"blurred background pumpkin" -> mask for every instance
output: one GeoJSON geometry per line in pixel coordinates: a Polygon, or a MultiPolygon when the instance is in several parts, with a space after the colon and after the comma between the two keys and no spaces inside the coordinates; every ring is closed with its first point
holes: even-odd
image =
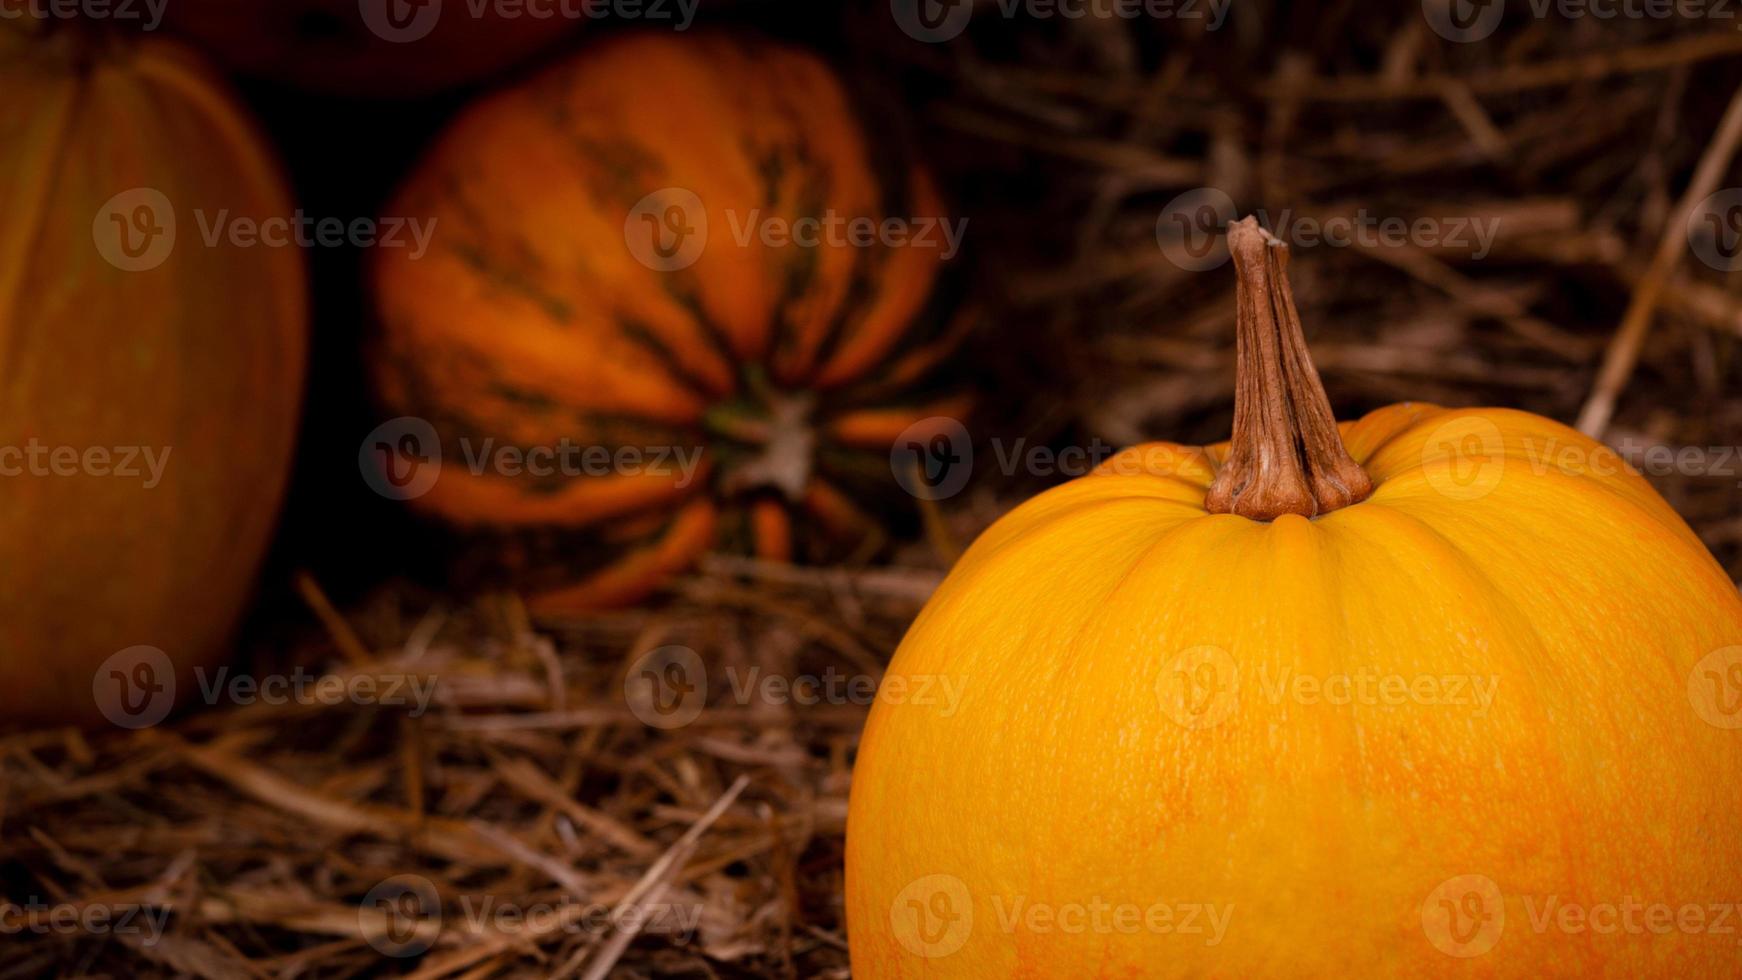
{"type": "MultiPolygon", "coordinates": [[[[375,269],[381,338],[375,368],[387,413],[427,424],[440,444],[440,471],[410,498],[415,508],[466,528],[491,530],[532,569],[535,609],[606,607],[641,598],[710,549],[723,546],[778,561],[839,557],[880,547],[912,501],[890,477],[890,451],[899,436],[929,442],[928,419],[965,416],[966,400],[939,392],[938,369],[965,325],[939,281],[959,242],[932,179],[899,142],[877,136],[829,68],[812,55],[784,45],[740,36],[645,33],[614,38],[462,112],[386,211],[426,217],[434,226],[430,251],[380,249],[375,269]],[[558,451],[565,445],[577,454],[570,473],[502,467],[480,453],[558,451]],[[895,220],[915,229],[906,246],[847,242],[844,218],[876,227],[895,220]],[[627,452],[634,461],[581,479],[579,454],[627,452]]],[[[435,449],[402,432],[383,442],[385,467],[410,474],[435,449]]]]}
{"type": "Polygon", "coordinates": [[[463,0],[450,0],[446,12],[440,2],[409,3],[396,0],[175,0],[165,7],[168,26],[200,42],[226,65],[244,74],[318,92],[364,99],[425,96],[500,73],[550,46],[582,23],[571,16],[537,16],[527,4],[508,14],[500,4],[478,4],[476,16],[463,0]]]}
{"type": "Polygon", "coordinates": [[[182,671],[224,658],[273,530],[288,474],[303,382],[306,317],[304,258],[299,248],[237,245],[230,228],[292,213],[289,191],[271,150],[225,84],[193,51],[172,42],[94,36],[60,25],[13,19],[0,28],[0,234],[0,439],[9,452],[0,530],[0,718],[41,720],[95,717],[93,681],[106,658],[137,645],[158,648],[182,671]]]}

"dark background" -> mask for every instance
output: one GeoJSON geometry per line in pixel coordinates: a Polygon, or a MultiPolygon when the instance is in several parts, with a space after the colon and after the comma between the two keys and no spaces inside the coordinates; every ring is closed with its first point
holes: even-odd
{"type": "MultiPolygon", "coordinates": [[[[1232,288],[1228,270],[1184,277],[1156,249],[1152,223],[1171,198],[1194,186],[1225,187],[1244,211],[1369,207],[1383,215],[1476,216],[1506,205],[1566,210],[1553,242],[1454,266],[1460,280],[1513,295],[1522,315],[1565,331],[1559,351],[1524,345],[1474,305],[1350,249],[1319,248],[1297,257],[1297,288],[1339,418],[1405,398],[1522,407],[1571,423],[1595,382],[1596,367],[1677,194],[1742,74],[1736,56],[1693,57],[1663,69],[1614,71],[1604,65],[1673,41],[1737,34],[1734,20],[1535,18],[1529,4],[1510,4],[1503,28],[1480,43],[1452,44],[1430,33],[1419,4],[1236,4],[1218,32],[1181,19],[1003,18],[986,2],[961,38],[924,45],[896,30],[886,2],[702,1],[694,29],[750,30],[817,49],[932,162],[969,229],[962,270],[989,312],[957,368],[986,398],[976,436],[1027,437],[1057,446],[1156,438],[1205,443],[1225,438],[1231,409],[1230,328],[1199,322],[1232,288]],[[1284,99],[1283,70],[1323,77],[1421,76],[1481,80],[1523,63],[1592,61],[1591,79],[1483,91],[1475,102],[1510,143],[1498,154],[1482,150],[1446,98],[1284,99]],[[1379,344],[1389,362],[1338,356],[1347,347],[1379,344]]],[[[370,326],[357,249],[309,249],[315,313],[304,427],[288,510],[263,590],[270,610],[289,595],[271,584],[306,566],[340,597],[354,597],[396,574],[440,580],[436,540],[397,504],[372,495],[355,474],[355,445],[376,421],[363,364],[370,326]]],[[[242,75],[237,82],[287,163],[300,205],[312,216],[373,216],[444,123],[479,93],[638,23],[590,20],[526,64],[430,98],[374,100],[321,95],[242,75]]],[[[1610,433],[1678,445],[1722,447],[1742,442],[1742,413],[1734,397],[1736,321],[1691,322],[1667,302],[1610,433]]],[[[1736,479],[1655,473],[1658,484],[1737,574],[1736,479]]],[[[976,484],[986,515],[1049,481],[1026,476],[976,484]]],[[[1682,275],[1734,300],[1733,285],[1688,259],[1682,275]]]]}

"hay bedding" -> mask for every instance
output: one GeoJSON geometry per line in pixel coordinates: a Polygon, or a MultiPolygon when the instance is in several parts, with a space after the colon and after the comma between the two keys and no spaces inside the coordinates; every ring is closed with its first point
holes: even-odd
{"type": "MultiPolygon", "coordinates": [[[[512,595],[485,596],[464,606],[392,588],[341,619],[306,578],[313,630],[291,659],[392,702],[393,681],[434,682],[432,701],[376,704],[315,694],[238,704],[226,693],[218,708],[132,734],[33,732],[0,738],[6,790],[0,851],[6,900],[75,910],[91,935],[13,910],[0,975],[351,976],[401,969],[416,976],[579,975],[823,975],[845,971],[838,896],[850,753],[869,698],[829,678],[877,676],[879,664],[937,580],[937,572],[884,570],[865,578],[720,558],[657,611],[533,625],[512,595]],[[669,732],[645,724],[623,692],[637,654],[670,645],[707,652],[704,711],[669,732]],[[766,684],[768,677],[817,680],[795,690],[766,684]]],[[[291,674],[289,663],[256,665],[259,677],[291,674]]]]}
{"type": "MultiPolygon", "coordinates": [[[[533,623],[513,595],[450,596],[395,585],[337,611],[311,577],[297,580],[305,610],[246,672],[432,681],[431,705],[230,703],[140,731],[35,731],[0,735],[0,902],[49,905],[81,921],[31,930],[29,909],[7,908],[0,978],[55,975],[170,976],[845,976],[840,896],[842,836],[853,748],[867,705],[847,686],[813,704],[744,687],[748,678],[874,678],[961,542],[1050,477],[992,471],[927,518],[927,540],[902,547],[889,566],[802,570],[718,556],[645,611],[533,623]],[[705,707],[690,725],[648,726],[624,692],[647,650],[693,649],[707,676],[705,707]]],[[[969,366],[994,393],[979,435],[1054,445],[1225,435],[1232,378],[1229,273],[1186,274],[1155,245],[1156,214],[1181,192],[1210,185],[1272,215],[1419,215],[1494,221],[1492,254],[1418,247],[1296,248],[1295,276],[1318,362],[1343,417],[1400,398],[1518,405],[1571,422],[1612,405],[1611,443],[1708,449],[1704,463],[1649,474],[1734,574],[1742,570],[1741,460],[1716,458],[1742,442],[1742,400],[1735,399],[1742,317],[1733,282],[1674,244],[1692,191],[1733,184],[1742,34],[1719,24],[1519,22],[1485,44],[1452,46],[1429,34],[1413,3],[1379,15],[1367,4],[1245,5],[1213,36],[1180,24],[980,22],[958,45],[914,46],[874,12],[849,15],[860,49],[899,85],[929,93],[917,120],[972,220],[991,331],[969,366]]]]}

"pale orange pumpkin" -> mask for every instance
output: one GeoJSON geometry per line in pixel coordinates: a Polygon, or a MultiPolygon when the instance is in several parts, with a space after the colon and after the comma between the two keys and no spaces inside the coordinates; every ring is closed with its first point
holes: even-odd
{"type": "Polygon", "coordinates": [[[1306,352],[1284,272],[1285,251],[1247,219],[1229,235],[1239,274],[1239,392],[1232,446],[1140,445],[1009,513],[971,547],[909,630],[886,676],[858,752],[848,823],[846,907],[854,977],[1729,977],[1740,961],[1734,919],[1742,870],[1742,609],[1735,586],[1671,508],[1612,452],[1558,423],[1517,411],[1398,404],[1337,428],[1306,352]]]}
{"type": "Polygon", "coordinates": [[[0,722],[95,717],[96,668],[117,652],[136,646],[158,647],[182,671],[222,658],[271,535],[287,477],[302,386],[306,326],[303,257],[295,250],[207,242],[200,226],[289,216],[292,204],[275,160],[240,106],[202,61],[177,43],[88,36],[68,25],[8,19],[0,30],[0,311],[0,722]]]}
{"type": "MultiPolygon", "coordinates": [[[[910,426],[963,410],[933,379],[964,319],[944,316],[949,293],[937,288],[947,255],[941,236],[904,245],[888,237],[860,247],[843,237],[807,248],[759,232],[831,214],[842,222],[899,220],[932,229],[945,217],[929,176],[890,141],[877,142],[837,77],[814,56],[785,45],[721,34],[630,34],[593,46],[539,76],[482,100],[455,120],[388,209],[435,223],[428,255],[381,249],[375,273],[381,336],[375,367],[386,412],[429,423],[442,445],[440,476],[411,505],[514,556],[539,609],[595,608],[639,600],[715,545],[781,560],[845,553],[875,542],[879,493],[910,515],[915,507],[890,478],[890,443],[910,426]],[[664,454],[663,461],[584,472],[580,454],[566,476],[548,454],[562,447],[664,454]],[[476,463],[488,447],[546,452],[545,474],[476,463]]],[[[434,448],[425,445],[388,463],[409,473],[434,448]]]]}

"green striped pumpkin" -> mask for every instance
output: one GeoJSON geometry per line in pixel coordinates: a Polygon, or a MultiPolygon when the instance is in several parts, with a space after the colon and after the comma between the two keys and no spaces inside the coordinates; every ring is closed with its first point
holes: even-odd
{"type": "Polygon", "coordinates": [[[893,141],[876,138],[837,77],[814,56],[781,44],[723,34],[630,34],[598,44],[524,83],[484,98],[458,117],[408,181],[388,212],[436,222],[428,255],[382,248],[374,274],[381,335],[374,361],[384,408],[434,425],[444,452],[440,478],[412,504],[427,515],[499,542],[532,583],[538,605],[555,609],[611,606],[640,599],[711,547],[739,548],[776,560],[838,556],[877,538],[886,525],[879,498],[913,512],[890,472],[891,441],[965,409],[934,380],[966,317],[947,314],[945,214],[932,181],[893,141]],[[607,475],[535,474],[472,465],[484,447],[603,447],[598,451],[676,447],[696,468],[621,467],[607,475]],[[814,248],[785,242],[761,230],[821,231],[805,218],[836,225],[814,248]],[[914,240],[851,234],[890,220],[902,221],[914,240]]]}

